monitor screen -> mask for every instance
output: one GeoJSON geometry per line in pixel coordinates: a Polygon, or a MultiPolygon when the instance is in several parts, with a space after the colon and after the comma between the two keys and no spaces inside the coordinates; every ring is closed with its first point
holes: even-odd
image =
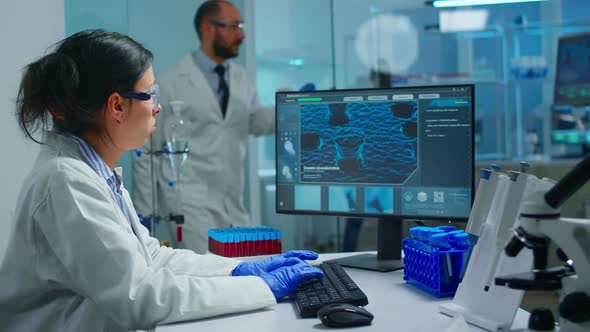
{"type": "Polygon", "coordinates": [[[558,41],[558,50],[555,83],[554,104],[559,105],[582,106],[590,106],[590,33],[580,34],[560,37],[558,41]]]}
{"type": "Polygon", "coordinates": [[[413,219],[440,219],[466,222],[470,212],[473,194],[474,146],[473,129],[474,125],[474,85],[455,85],[450,86],[434,86],[300,92],[280,92],[276,94],[277,127],[276,140],[277,171],[276,180],[276,208],[278,213],[314,214],[413,219]]]}

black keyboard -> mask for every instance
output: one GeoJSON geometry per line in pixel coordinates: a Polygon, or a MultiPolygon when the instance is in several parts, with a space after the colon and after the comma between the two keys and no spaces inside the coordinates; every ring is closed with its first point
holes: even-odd
{"type": "Polygon", "coordinates": [[[338,263],[332,262],[324,262],[318,266],[325,274],[325,278],[314,278],[303,281],[293,296],[295,300],[297,308],[301,317],[317,317],[317,312],[323,305],[334,303],[348,303],[359,306],[364,306],[368,304],[368,298],[338,263]]]}

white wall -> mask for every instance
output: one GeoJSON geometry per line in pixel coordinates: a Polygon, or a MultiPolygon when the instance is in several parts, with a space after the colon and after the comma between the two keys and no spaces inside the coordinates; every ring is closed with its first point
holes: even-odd
{"type": "Polygon", "coordinates": [[[12,0],[0,2],[0,44],[2,48],[0,55],[0,136],[0,185],[0,253],[1,258],[9,231],[7,222],[12,216],[14,210],[19,189],[33,162],[38,149],[37,144],[27,141],[20,132],[14,115],[16,95],[23,67],[30,62],[43,55],[48,46],[62,39],[64,35],[64,0],[12,0]]]}

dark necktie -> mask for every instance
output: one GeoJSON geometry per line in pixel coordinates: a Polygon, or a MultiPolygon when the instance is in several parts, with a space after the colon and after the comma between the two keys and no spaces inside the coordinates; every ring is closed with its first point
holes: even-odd
{"type": "Polygon", "coordinates": [[[225,71],[225,67],[222,65],[217,65],[214,69],[214,70],[218,75],[219,77],[218,94],[220,94],[221,99],[220,100],[220,105],[223,117],[224,115],[224,118],[226,113],[229,97],[229,89],[226,81],[224,75],[225,71]]]}

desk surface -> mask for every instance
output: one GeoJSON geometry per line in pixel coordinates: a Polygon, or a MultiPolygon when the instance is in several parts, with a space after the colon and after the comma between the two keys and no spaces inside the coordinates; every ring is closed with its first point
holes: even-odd
{"type": "MultiPolygon", "coordinates": [[[[439,304],[452,301],[449,299],[439,299],[406,283],[403,279],[403,270],[385,273],[369,271],[351,268],[346,268],[347,272],[368,297],[369,303],[365,308],[376,316],[370,326],[342,329],[338,330],[389,331],[411,331],[420,332],[443,331],[452,324],[453,319],[438,312],[439,304]]],[[[233,330],[242,332],[281,331],[286,332],[293,331],[326,330],[331,328],[326,327],[316,318],[299,318],[293,300],[281,300],[277,305],[264,310],[230,315],[195,321],[159,326],[156,331],[161,332],[228,331],[233,330]]],[[[324,260],[347,256],[351,254],[322,254],[319,259],[324,260]]],[[[520,309],[515,319],[521,322],[526,322],[528,314],[520,309]]],[[[470,326],[472,331],[484,331],[474,326],[470,326]]]]}

